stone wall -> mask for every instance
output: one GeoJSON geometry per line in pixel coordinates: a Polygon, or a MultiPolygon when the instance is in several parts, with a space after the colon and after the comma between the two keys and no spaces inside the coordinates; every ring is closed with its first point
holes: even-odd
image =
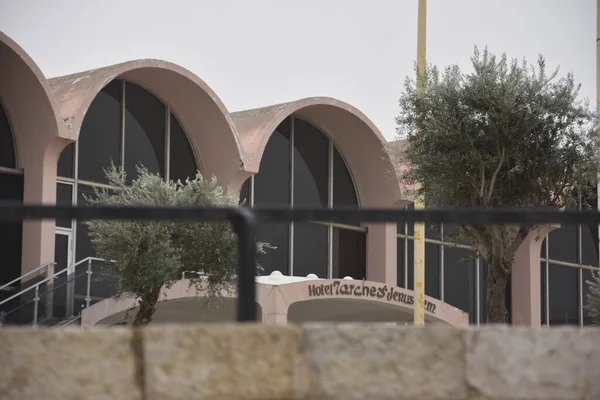
{"type": "Polygon", "coordinates": [[[500,327],[459,329],[448,327],[405,328],[377,325],[326,325],[305,326],[229,325],[199,325],[155,326],[141,330],[109,328],[49,330],[0,328],[0,399],[120,400],[267,399],[368,399],[415,399],[424,400],[447,399],[542,399],[547,400],[600,399],[600,330],[569,328],[535,329],[500,327]]]}

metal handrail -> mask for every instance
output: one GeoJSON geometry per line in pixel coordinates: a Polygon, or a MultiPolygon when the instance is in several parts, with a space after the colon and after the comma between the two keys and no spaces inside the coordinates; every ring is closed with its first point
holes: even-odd
{"type": "Polygon", "coordinates": [[[0,291],[4,290],[5,289],[13,284],[23,280],[23,278],[24,278],[37,272],[44,268],[46,268],[46,269],[51,265],[56,265],[56,262],[48,262],[28,272],[9,282],[0,287],[0,291]]]}
{"type": "MultiPolygon", "coordinates": [[[[86,274],[86,272],[74,276],[58,285],[54,285],[51,289],[44,291],[46,292],[40,293],[38,292],[37,297],[41,298],[65,286],[70,283],[75,281],[86,274]]],[[[4,314],[9,315],[30,304],[36,302],[35,298],[22,303],[17,306],[4,314]]]]}
{"type": "Polygon", "coordinates": [[[65,327],[69,326],[76,322],[81,320],[81,314],[78,315],[66,323],[62,325],[55,326],[54,329],[61,329],[65,327]]]}
{"type": "Polygon", "coordinates": [[[53,279],[58,277],[64,273],[68,273],[69,270],[74,269],[80,265],[84,263],[89,263],[92,261],[107,261],[100,258],[92,257],[88,257],[83,259],[69,267],[63,269],[27,288],[1,301],[0,302],[0,306],[19,296],[28,292],[33,291],[39,292],[39,286],[53,279]]]}

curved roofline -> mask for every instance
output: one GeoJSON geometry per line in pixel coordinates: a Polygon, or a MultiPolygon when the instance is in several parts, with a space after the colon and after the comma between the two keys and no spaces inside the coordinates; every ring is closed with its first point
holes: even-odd
{"type": "Polygon", "coordinates": [[[264,151],[272,133],[288,117],[295,115],[316,125],[332,138],[346,161],[357,186],[357,190],[362,206],[392,206],[403,198],[403,190],[398,180],[394,164],[387,149],[387,141],[372,121],[359,110],[345,102],[329,97],[310,97],[295,101],[249,110],[232,113],[231,115],[237,129],[247,160],[246,170],[254,173],[258,172],[264,151]],[[369,159],[369,163],[364,162],[369,159]]]}
{"type": "Polygon", "coordinates": [[[68,121],[70,129],[69,137],[72,141],[77,139],[86,113],[97,94],[109,83],[115,79],[123,79],[142,86],[166,103],[179,118],[188,136],[203,172],[207,175],[216,175],[220,181],[227,181],[245,165],[244,153],[233,122],[228,111],[222,101],[208,85],[192,72],[174,63],[153,59],[143,59],[130,61],[51,79],[50,84],[59,104],[62,118],[68,121]],[[208,150],[208,140],[214,145],[212,150],[208,150]]]}
{"type": "Polygon", "coordinates": [[[6,46],[11,54],[16,55],[16,59],[5,58],[2,62],[7,62],[6,70],[10,75],[10,79],[19,83],[8,86],[8,91],[2,93],[3,103],[12,125],[15,143],[17,150],[19,167],[23,167],[23,160],[27,157],[24,148],[29,138],[40,146],[39,137],[30,137],[34,131],[45,136],[43,146],[48,147],[54,138],[60,137],[67,129],[60,117],[58,103],[46,78],[40,68],[21,46],[8,36],[0,31],[0,46],[6,46]],[[53,127],[45,125],[51,120],[53,127]],[[10,92],[10,88],[17,89],[10,92]]]}

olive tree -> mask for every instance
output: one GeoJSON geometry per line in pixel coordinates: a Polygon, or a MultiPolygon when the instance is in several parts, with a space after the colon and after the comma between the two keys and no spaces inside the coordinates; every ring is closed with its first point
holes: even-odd
{"type": "MultiPolygon", "coordinates": [[[[414,195],[424,200],[427,207],[496,208],[530,209],[539,207],[564,208],[573,198],[573,193],[591,187],[587,183],[596,180],[596,144],[594,115],[585,102],[578,101],[579,86],[571,74],[559,78],[557,69],[548,74],[544,58],[540,56],[535,65],[492,55],[486,50],[480,53],[476,47],[472,59],[472,72],[464,73],[455,64],[441,71],[434,66],[428,66],[424,74],[416,79],[407,79],[399,102],[401,110],[397,120],[399,138],[405,141],[397,162],[407,166],[401,174],[406,184],[415,185],[414,195]],[[423,91],[417,90],[417,84],[422,84],[423,91]]],[[[491,323],[506,323],[508,318],[505,302],[505,293],[515,253],[528,234],[535,234],[537,227],[525,224],[507,225],[478,225],[462,224],[459,228],[461,234],[471,242],[488,264],[486,304],[487,321],[491,323]]]]}
{"type": "MultiPolygon", "coordinates": [[[[133,325],[143,325],[151,322],[163,287],[168,287],[181,278],[185,272],[200,272],[191,282],[199,289],[206,292],[209,300],[233,289],[237,276],[237,238],[228,222],[210,222],[94,220],[88,222],[91,240],[98,257],[108,260],[102,278],[113,282],[116,286],[116,297],[131,296],[138,299],[139,308],[134,320],[133,325]]],[[[163,180],[158,174],[153,174],[143,167],[137,168],[137,178],[128,184],[122,171],[113,166],[105,172],[112,189],[97,188],[92,196],[86,198],[90,205],[107,206],[238,206],[238,197],[225,192],[215,179],[205,180],[199,172],[194,178],[176,182],[163,180]]],[[[270,246],[266,243],[257,243],[257,253],[264,253],[270,246]]]]}

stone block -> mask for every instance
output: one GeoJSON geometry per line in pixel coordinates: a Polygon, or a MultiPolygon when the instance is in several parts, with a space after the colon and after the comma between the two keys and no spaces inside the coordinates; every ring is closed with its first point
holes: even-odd
{"type": "Polygon", "coordinates": [[[278,326],[239,324],[225,325],[166,325],[148,328],[143,331],[144,341],[144,354],[146,370],[145,378],[147,399],[152,400],[187,399],[235,400],[304,399],[308,393],[308,379],[306,363],[300,352],[302,330],[292,325],[278,326]]]}
{"type": "Polygon", "coordinates": [[[137,363],[133,331],[125,329],[107,329],[84,330],[76,328],[52,329],[34,329],[4,328],[0,331],[0,400],[8,399],[15,400],[79,400],[84,399],[105,400],[134,400],[142,398],[141,382],[139,374],[141,366],[137,363]]]}
{"type": "Polygon", "coordinates": [[[467,348],[466,359],[466,380],[471,390],[473,399],[508,400],[568,400],[572,399],[587,400],[600,400],[600,330],[592,328],[581,329],[576,327],[562,328],[544,328],[538,329],[496,326],[479,329],[471,329],[465,332],[467,348]]]}
{"type": "Polygon", "coordinates": [[[325,400],[330,399],[363,399],[376,400],[425,399],[429,400],[444,399],[463,399],[468,397],[464,380],[464,343],[461,331],[450,327],[432,327],[417,329],[376,325],[324,325],[307,328],[303,347],[308,359],[311,390],[311,399],[325,400]]]}

